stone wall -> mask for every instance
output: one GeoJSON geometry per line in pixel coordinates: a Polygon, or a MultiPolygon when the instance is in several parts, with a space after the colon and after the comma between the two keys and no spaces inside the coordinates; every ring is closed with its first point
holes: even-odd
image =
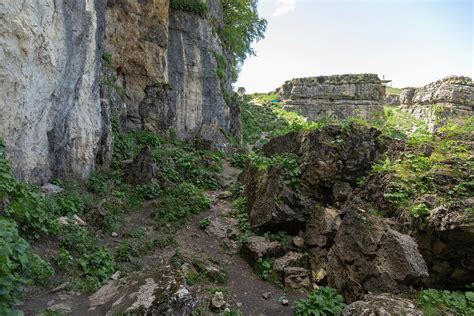
{"type": "Polygon", "coordinates": [[[344,119],[350,117],[362,117],[366,119],[370,119],[377,115],[383,115],[383,108],[382,103],[385,92],[385,88],[376,74],[348,74],[342,75],[324,76],[294,79],[286,82],[280,90],[280,98],[287,103],[285,108],[295,111],[305,116],[310,120],[315,120],[324,118],[337,119],[344,119]]]}
{"type": "Polygon", "coordinates": [[[460,76],[450,76],[419,88],[403,88],[400,97],[401,110],[409,113],[417,118],[425,121],[431,131],[435,131],[440,127],[448,120],[461,121],[473,115],[474,111],[474,84],[471,78],[460,76]]]}
{"type": "Polygon", "coordinates": [[[5,141],[8,157],[12,165],[13,172],[16,177],[39,183],[49,180],[52,176],[84,178],[95,168],[97,155],[101,152],[101,140],[103,131],[109,129],[108,122],[104,117],[99,98],[100,62],[102,54],[101,44],[104,30],[104,1],[95,1],[47,0],[41,1],[25,0],[1,2],[0,7],[0,136],[5,141]]]}

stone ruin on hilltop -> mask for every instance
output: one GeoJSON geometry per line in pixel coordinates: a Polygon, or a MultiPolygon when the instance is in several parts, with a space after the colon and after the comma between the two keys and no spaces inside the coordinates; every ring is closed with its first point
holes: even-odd
{"type": "Polygon", "coordinates": [[[321,76],[316,77],[298,78],[291,80],[285,82],[279,91],[280,99],[286,103],[285,109],[296,112],[306,117],[311,121],[325,118],[338,120],[353,117],[358,117],[369,120],[375,117],[383,115],[383,101],[385,93],[385,87],[383,83],[376,74],[345,74],[343,75],[321,76]]]}

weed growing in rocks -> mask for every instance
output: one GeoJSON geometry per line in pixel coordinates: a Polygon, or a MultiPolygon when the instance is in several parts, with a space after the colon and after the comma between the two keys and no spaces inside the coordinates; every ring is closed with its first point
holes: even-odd
{"type": "Polygon", "coordinates": [[[346,305],[343,298],[335,289],[328,287],[320,287],[319,289],[310,293],[306,299],[299,300],[295,302],[295,306],[294,313],[296,316],[315,315],[341,315],[346,305]]]}
{"type": "Polygon", "coordinates": [[[179,10],[190,13],[203,16],[207,13],[209,9],[206,3],[203,2],[199,0],[171,0],[170,3],[170,7],[175,10],[179,10]]]}
{"type": "Polygon", "coordinates": [[[417,298],[417,302],[422,308],[425,315],[430,316],[440,315],[440,313],[445,314],[449,314],[453,313],[456,315],[474,315],[474,292],[470,291],[464,292],[454,292],[443,290],[428,289],[420,292],[417,298]]]}

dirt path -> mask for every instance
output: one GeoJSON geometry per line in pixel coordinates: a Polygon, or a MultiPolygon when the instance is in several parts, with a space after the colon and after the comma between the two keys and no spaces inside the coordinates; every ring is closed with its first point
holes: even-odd
{"type": "MultiPolygon", "coordinates": [[[[229,235],[238,233],[238,222],[235,216],[232,201],[226,189],[206,192],[213,201],[211,209],[189,219],[188,223],[176,233],[177,247],[170,249],[162,249],[158,248],[153,252],[143,256],[143,270],[150,271],[159,266],[163,266],[169,263],[172,256],[178,251],[186,255],[208,259],[219,263],[226,269],[227,279],[224,284],[199,283],[191,287],[191,291],[195,293],[203,304],[207,303],[212,295],[211,288],[223,288],[227,289],[226,301],[229,307],[237,309],[245,316],[276,315],[292,315],[292,305],[295,300],[303,297],[304,293],[294,292],[286,293],[273,283],[261,280],[248,264],[238,253],[238,244],[229,235]],[[209,225],[204,231],[201,227],[202,219],[208,219],[209,225]],[[283,297],[289,300],[289,306],[283,306],[280,301],[283,297]],[[270,298],[264,299],[262,293],[271,293],[270,298]]],[[[87,295],[63,290],[52,293],[44,289],[33,288],[28,290],[25,296],[25,302],[20,308],[28,315],[37,315],[44,310],[52,307],[63,310],[63,314],[81,315],[93,315],[88,312],[90,303],[87,295]]],[[[131,216],[124,230],[135,228],[139,226],[151,231],[151,211],[147,210],[135,216],[131,216]]],[[[220,180],[224,188],[228,188],[237,178],[240,170],[232,167],[224,160],[220,180]]],[[[102,241],[110,247],[116,247],[121,239],[114,239],[107,237],[102,241]]],[[[208,312],[204,315],[212,315],[208,312]]]]}
{"type": "MultiPolygon", "coordinates": [[[[223,286],[229,289],[228,303],[232,306],[237,308],[245,315],[255,316],[262,315],[293,315],[291,306],[295,299],[303,297],[303,293],[292,292],[286,293],[274,284],[260,279],[245,260],[237,253],[232,240],[225,238],[226,232],[236,228],[237,220],[232,217],[233,207],[232,201],[228,200],[228,193],[224,190],[213,191],[208,194],[216,200],[209,211],[202,213],[190,220],[187,226],[178,232],[177,239],[180,247],[183,251],[213,258],[225,264],[227,268],[228,280],[223,286]],[[199,228],[201,220],[206,218],[210,219],[210,224],[205,232],[199,228]],[[283,306],[278,300],[285,296],[290,302],[289,306],[283,306]],[[263,298],[262,294],[271,292],[271,297],[267,299],[263,298]]],[[[221,181],[224,183],[236,180],[240,170],[232,167],[225,161],[221,181]]]]}

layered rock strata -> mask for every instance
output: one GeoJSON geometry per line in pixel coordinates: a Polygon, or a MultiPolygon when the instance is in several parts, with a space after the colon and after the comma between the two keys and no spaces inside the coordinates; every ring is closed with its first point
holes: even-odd
{"type": "Polygon", "coordinates": [[[403,88],[400,97],[401,110],[409,113],[427,123],[430,130],[435,131],[445,124],[448,120],[461,121],[472,116],[474,112],[474,84],[471,78],[460,76],[450,76],[419,88],[403,88]]]}
{"type": "Polygon", "coordinates": [[[385,88],[376,74],[347,74],[345,75],[321,76],[317,77],[299,78],[288,81],[282,86],[279,92],[281,98],[286,104],[285,108],[299,113],[312,121],[322,119],[333,119],[338,120],[353,117],[360,117],[369,120],[377,116],[383,115],[383,99],[385,92],[385,88]]]}

